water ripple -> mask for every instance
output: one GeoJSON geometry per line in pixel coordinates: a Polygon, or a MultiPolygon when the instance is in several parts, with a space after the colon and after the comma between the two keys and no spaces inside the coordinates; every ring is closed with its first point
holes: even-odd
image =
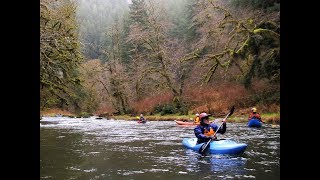
{"type": "Polygon", "coordinates": [[[236,156],[215,155],[215,154],[203,157],[196,152],[182,147],[182,139],[187,138],[194,137],[193,130],[195,126],[180,126],[172,121],[149,121],[145,124],[139,124],[135,121],[117,120],[96,119],[96,117],[84,118],[50,117],[44,117],[40,120],[41,140],[41,179],[76,179],[82,175],[88,179],[115,179],[125,176],[131,179],[151,179],[155,177],[164,177],[164,179],[176,178],[193,179],[224,179],[249,179],[253,178],[260,179],[279,179],[280,170],[280,128],[272,128],[271,125],[266,124],[261,128],[248,128],[245,123],[227,123],[227,130],[225,134],[217,134],[218,138],[229,138],[239,142],[249,144],[244,154],[236,156]]]}

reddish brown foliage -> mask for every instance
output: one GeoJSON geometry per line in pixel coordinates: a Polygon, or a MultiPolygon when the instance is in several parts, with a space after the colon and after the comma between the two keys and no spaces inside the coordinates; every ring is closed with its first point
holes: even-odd
{"type": "Polygon", "coordinates": [[[109,106],[103,106],[105,107],[101,107],[98,111],[97,110],[95,114],[97,115],[104,114],[111,114],[115,112],[115,109],[109,106]]]}
{"type": "Polygon", "coordinates": [[[173,97],[172,96],[171,94],[167,92],[168,93],[163,93],[162,95],[158,95],[150,97],[146,97],[146,98],[138,102],[134,103],[134,105],[132,106],[135,112],[136,113],[140,114],[141,113],[152,112],[155,107],[159,105],[169,103],[171,102],[173,97]]]}
{"type": "MultiPolygon", "coordinates": [[[[192,114],[204,112],[210,113],[216,116],[224,116],[228,111],[233,104],[237,108],[237,112],[234,113],[244,115],[249,114],[250,108],[254,106],[258,108],[260,112],[279,112],[280,108],[278,104],[257,104],[253,96],[269,87],[269,85],[265,82],[261,81],[254,83],[252,90],[246,90],[243,85],[239,84],[222,83],[213,87],[214,86],[204,86],[196,88],[187,88],[184,92],[183,96],[183,100],[189,105],[189,109],[192,114]]],[[[161,95],[156,95],[151,97],[147,97],[141,101],[137,102],[133,105],[134,113],[148,113],[152,112],[155,107],[159,105],[167,104],[172,102],[172,95],[168,92],[161,95]]]]}
{"type": "Polygon", "coordinates": [[[192,113],[206,112],[217,115],[227,111],[232,105],[237,105],[237,102],[243,97],[247,96],[247,91],[240,85],[239,85],[222,84],[214,87],[202,87],[195,89],[190,89],[186,90],[185,95],[185,100],[191,102],[192,102],[191,108],[192,113]]]}

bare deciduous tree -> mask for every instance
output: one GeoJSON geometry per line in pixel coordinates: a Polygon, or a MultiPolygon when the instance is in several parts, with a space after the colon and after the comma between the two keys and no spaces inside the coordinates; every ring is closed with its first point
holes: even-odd
{"type": "Polygon", "coordinates": [[[181,97],[183,90],[184,83],[187,73],[186,68],[189,68],[184,60],[189,59],[196,58],[195,54],[187,54],[185,48],[174,38],[170,37],[169,32],[170,28],[172,25],[166,16],[167,8],[165,10],[164,1],[150,1],[140,6],[139,12],[148,12],[143,14],[144,18],[143,24],[142,22],[133,22],[128,40],[132,45],[134,47],[133,52],[134,57],[133,61],[137,66],[139,73],[139,77],[136,83],[137,96],[140,97],[142,92],[139,90],[150,85],[163,89],[167,89],[171,91],[174,97],[173,101],[179,109],[182,102],[181,97]]]}

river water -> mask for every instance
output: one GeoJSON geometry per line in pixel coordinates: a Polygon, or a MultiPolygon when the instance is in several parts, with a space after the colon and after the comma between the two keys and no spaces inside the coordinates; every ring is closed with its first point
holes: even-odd
{"type": "Polygon", "coordinates": [[[227,130],[225,134],[217,134],[217,138],[230,138],[240,143],[249,144],[244,154],[234,156],[214,155],[203,156],[189,149],[184,148],[182,144],[182,138],[195,137],[193,131],[194,126],[181,126],[172,121],[149,121],[145,124],[140,124],[135,121],[96,119],[96,117],[84,118],[50,117],[43,117],[40,123],[40,179],[57,179],[61,180],[82,179],[126,179],[130,180],[171,179],[191,180],[198,179],[269,179],[280,179],[280,128],[265,124],[260,128],[248,128],[245,123],[227,123],[227,130]]]}

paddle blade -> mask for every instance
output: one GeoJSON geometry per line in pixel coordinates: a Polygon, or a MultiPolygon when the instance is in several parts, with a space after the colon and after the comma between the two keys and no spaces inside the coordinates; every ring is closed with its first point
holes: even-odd
{"type": "Polygon", "coordinates": [[[235,107],[233,105],[232,108],[231,108],[229,113],[228,116],[231,116],[233,113],[235,109],[235,107]]]}
{"type": "Polygon", "coordinates": [[[209,141],[203,144],[200,148],[198,152],[203,155],[206,154],[210,147],[210,144],[211,140],[209,140],[209,141]]]}
{"type": "Polygon", "coordinates": [[[204,143],[200,148],[198,152],[202,155],[204,155],[206,151],[205,150],[206,143],[204,143]]]}

